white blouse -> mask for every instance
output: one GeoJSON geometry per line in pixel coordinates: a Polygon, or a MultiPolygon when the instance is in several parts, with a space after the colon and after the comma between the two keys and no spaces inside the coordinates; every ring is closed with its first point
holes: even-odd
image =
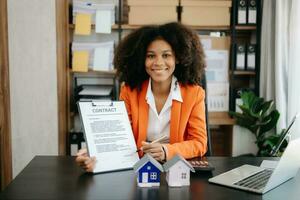
{"type": "Polygon", "coordinates": [[[150,77],[149,84],[147,90],[146,96],[146,100],[149,106],[148,126],[147,131],[147,141],[150,142],[165,135],[167,135],[167,137],[160,143],[169,143],[170,133],[170,123],[171,111],[172,101],[175,100],[182,102],[182,98],[179,85],[176,77],[174,76],[173,76],[169,95],[160,113],[158,114],[155,104],[155,101],[154,96],[152,92],[151,85],[151,79],[150,77]]]}

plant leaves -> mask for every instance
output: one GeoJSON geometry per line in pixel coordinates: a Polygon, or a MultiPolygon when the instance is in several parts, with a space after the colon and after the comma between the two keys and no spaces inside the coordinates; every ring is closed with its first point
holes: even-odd
{"type": "MultiPolygon", "coordinates": [[[[269,156],[271,151],[276,144],[277,146],[277,144],[283,133],[284,129],[283,129],[280,134],[272,134],[266,137],[260,142],[258,142],[258,146],[261,151],[259,151],[258,155],[261,156],[269,156]]],[[[287,145],[287,140],[284,140],[284,141],[281,145],[278,152],[277,152],[276,156],[280,156],[286,147],[287,145]]]]}
{"type": "Polygon", "coordinates": [[[264,114],[265,116],[265,114],[273,105],[273,101],[271,100],[269,101],[267,101],[263,103],[261,108],[263,116],[264,114]]]}
{"type": "Polygon", "coordinates": [[[230,115],[234,117],[236,119],[236,123],[239,125],[248,129],[252,132],[255,132],[255,128],[254,130],[251,126],[254,122],[255,124],[255,119],[254,119],[247,115],[241,113],[235,112],[230,112],[230,115]]]}
{"type": "Polygon", "coordinates": [[[241,98],[243,102],[243,106],[249,109],[250,109],[251,106],[256,99],[257,98],[253,92],[251,91],[247,92],[249,91],[246,91],[241,93],[241,98]]]}
{"type": "Polygon", "coordinates": [[[239,106],[242,112],[242,113],[233,112],[229,112],[230,115],[236,119],[236,123],[241,126],[246,128],[256,135],[256,143],[259,148],[258,155],[265,155],[269,156],[269,153],[274,145],[276,145],[280,134],[278,135],[268,132],[275,127],[277,123],[280,116],[279,112],[273,108],[273,100],[266,101],[262,98],[257,97],[252,91],[243,91],[240,95],[243,103],[239,106]]]}
{"type": "Polygon", "coordinates": [[[250,108],[251,113],[257,117],[258,118],[260,117],[262,112],[261,108],[263,104],[264,100],[263,98],[256,98],[256,99],[253,103],[250,108]]]}
{"type": "Polygon", "coordinates": [[[267,117],[266,115],[266,119],[272,119],[266,124],[261,126],[260,134],[262,134],[270,130],[275,127],[277,123],[280,116],[279,112],[277,110],[273,110],[267,117]]]}

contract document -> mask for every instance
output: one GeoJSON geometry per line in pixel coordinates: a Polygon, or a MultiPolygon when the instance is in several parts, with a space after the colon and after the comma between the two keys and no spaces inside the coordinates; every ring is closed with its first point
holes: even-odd
{"type": "Polygon", "coordinates": [[[87,146],[88,153],[90,157],[96,156],[96,164],[93,172],[97,173],[121,170],[132,169],[134,164],[139,160],[137,149],[132,130],[125,105],[124,101],[89,101],[85,102],[78,102],[78,106],[84,131],[84,134],[87,146]]]}

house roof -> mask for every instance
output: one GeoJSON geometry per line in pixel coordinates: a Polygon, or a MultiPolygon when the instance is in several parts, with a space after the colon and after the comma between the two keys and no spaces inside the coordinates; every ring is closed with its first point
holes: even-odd
{"type": "Polygon", "coordinates": [[[136,172],[143,166],[148,162],[150,162],[162,172],[164,171],[162,165],[151,156],[149,154],[145,154],[142,159],[141,159],[136,163],[135,164],[133,167],[135,172],[136,172]]]}
{"type": "Polygon", "coordinates": [[[177,154],[176,156],[175,156],[170,160],[166,162],[163,166],[163,167],[166,172],[174,165],[179,161],[181,161],[189,167],[192,172],[195,172],[194,168],[191,165],[188,161],[187,161],[181,156],[177,154]]]}

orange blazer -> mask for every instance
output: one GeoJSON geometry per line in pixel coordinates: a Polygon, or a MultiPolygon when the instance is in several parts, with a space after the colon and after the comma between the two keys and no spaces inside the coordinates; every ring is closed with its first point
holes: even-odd
{"type": "MultiPolygon", "coordinates": [[[[170,144],[166,144],[167,150],[167,160],[171,159],[174,155],[179,154],[186,159],[204,155],[207,149],[207,138],[205,116],[205,106],[204,102],[205,94],[204,90],[200,86],[190,85],[185,86],[181,85],[180,86],[183,102],[173,100],[171,109],[170,130],[170,144]]],[[[136,89],[131,90],[129,86],[125,85],[122,86],[120,94],[120,100],[123,100],[125,103],[136,143],[138,148],[142,147],[141,142],[146,141],[148,121],[148,116],[149,106],[146,100],[146,95],[149,79],[142,84],[141,92],[136,89]]]]}

